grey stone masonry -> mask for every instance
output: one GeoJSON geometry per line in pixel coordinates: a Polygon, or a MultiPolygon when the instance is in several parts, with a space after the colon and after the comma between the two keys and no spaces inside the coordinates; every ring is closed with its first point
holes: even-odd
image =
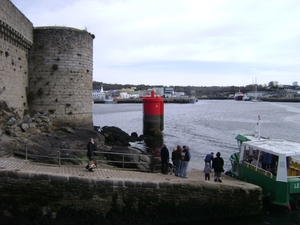
{"type": "Polygon", "coordinates": [[[216,183],[212,181],[205,181],[203,171],[188,171],[188,179],[177,177],[172,174],[148,173],[100,168],[96,168],[94,172],[88,172],[84,166],[62,167],[37,165],[12,158],[0,158],[0,200],[8,212],[16,208],[21,212],[26,212],[34,207],[47,208],[44,214],[59,215],[62,208],[67,208],[73,211],[93,211],[104,224],[155,224],[188,222],[214,218],[220,219],[242,217],[261,214],[261,189],[257,186],[239,181],[227,176],[223,175],[223,183],[216,183]],[[107,221],[114,217],[114,223],[107,221]],[[116,219],[121,218],[122,223],[116,219]]]}
{"type": "Polygon", "coordinates": [[[92,112],[92,93],[93,71],[93,43],[94,35],[86,31],[73,28],[63,27],[39,27],[33,28],[33,24],[8,0],[0,0],[0,99],[17,112],[21,117],[29,113],[33,114],[37,112],[49,111],[54,126],[72,126],[89,128],[93,129],[92,112]]]}
{"type": "Polygon", "coordinates": [[[39,27],[34,29],[34,42],[29,54],[29,108],[32,113],[48,110],[52,116],[51,118],[54,125],[63,124],[70,126],[92,127],[92,93],[93,67],[92,63],[93,53],[93,38],[91,34],[84,30],[80,30],[72,28],[62,27],[39,27]]]}
{"type": "Polygon", "coordinates": [[[0,99],[6,101],[9,106],[15,108],[20,115],[22,115],[24,110],[28,108],[26,93],[28,86],[28,65],[27,56],[28,50],[31,46],[33,39],[32,29],[33,27],[32,23],[8,0],[0,0],[0,99]]]}

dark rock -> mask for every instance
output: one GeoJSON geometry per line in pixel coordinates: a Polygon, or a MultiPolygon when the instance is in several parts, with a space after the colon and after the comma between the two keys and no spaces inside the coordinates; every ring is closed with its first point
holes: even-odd
{"type": "Polygon", "coordinates": [[[9,110],[9,108],[6,103],[5,101],[0,101],[0,108],[1,112],[3,110],[9,110]]]}
{"type": "Polygon", "coordinates": [[[105,154],[105,158],[113,165],[118,167],[131,168],[138,168],[141,170],[146,171],[150,171],[150,166],[152,158],[152,155],[148,154],[147,154],[143,151],[136,148],[134,148],[130,146],[114,146],[110,149],[111,154],[109,153],[105,154]],[[115,153],[119,153],[117,154],[113,154],[115,153]],[[119,154],[120,153],[124,153],[123,154],[119,154]]]}
{"type": "Polygon", "coordinates": [[[17,120],[13,117],[12,117],[5,123],[9,126],[10,126],[17,123],[17,120]]]}
{"type": "Polygon", "coordinates": [[[131,133],[131,135],[128,134],[119,128],[118,127],[110,126],[103,126],[101,130],[101,134],[103,134],[105,138],[105,144],[112,146],[114,145],[123,146],[130,146],[130,142],[134,142],[148,140],[152,140],[153,137],[149,135],[143,135],[137,136],[139,135],[135,132],[131,133]]]}
{"type": "Polygon", "coordinates": [[[125,146],[129,146],[130,138],[130,137],[127,133],[123,131],[119,128],[112,126],[103,126],[101,130],[101,134],[103,134],[105,138],[105,143],[112,146],[112,145],[125,146]]]}

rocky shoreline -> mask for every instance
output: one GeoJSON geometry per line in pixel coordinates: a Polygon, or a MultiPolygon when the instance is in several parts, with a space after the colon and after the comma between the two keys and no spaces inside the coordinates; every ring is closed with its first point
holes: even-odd
{"type": "MultiPolygon", "coordinates": [[[[60,155],[62,159],[61,164],[85,164],[87,159],[86,154],[86,144],[90,138],[94,138],[96,143],[96,151],[101,152],[121,153],[125,155],[135,154],[135,157],[127,156],[123,159],[127,162],[133,162],[133,164],[127,163],[124,166],[129,168],[136,167],[143,171],[149,171],[152,160],[151,155],[145,155],[145,150],[134,147],[129,143],[141,142],[152,137],[141,135],[134,133],[130,135],[116,127],[94,127],[94,129],[89,129],[77,127],[69,127],[63,126],[61,127],[53,126],[48,112],[38,113],[32,116],[26,115],[23,118],[13,111],[15,110],[8,107],[5,102],[0,101],[0,157],[11,157],[11,156],[23,158],[28,157],[28,160],[32,160],[38,162],[50,164],[58,164],[58,159],[49,156],[57,155],[57,149],[70,150],[70,152],[60,155]],[[144,162],[139,165],[135,162],[139,161],[144,162]],[[68,158],[68,160],[63,160],[64,158],[68,158]]],[[[98,159],[104,162],[108,160],[112,166],[112,161],[118,161],[121,159],[115,154],[99,154],[98,159]]],[[[117,162],[114,166],[121,166],[117,162]]]]}

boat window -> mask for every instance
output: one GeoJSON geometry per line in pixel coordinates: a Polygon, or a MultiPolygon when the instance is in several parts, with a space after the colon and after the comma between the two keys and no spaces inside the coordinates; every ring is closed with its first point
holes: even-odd
{"type": "Polygon", "coordinates": [[[274,155],[271,155],[271,162],[269,170],[273,175],[274,176],[278,175],[277,174],[278,162],[278,156],[274,155]]]}
{"type": "Polygon", "coordinates": [[[254,150],[252,155],[252,159],[251,164],[257,167],[262,168],[262,157],[259,150],[254,150]]]}
{"type": "Polygon", "coordinates": [[[256,161],[257,163],[259,156],[259,150],[256,150],[248,146],[245,146],[244,149],[243,161],[248,162],[246,163],[250,163],[254,165],[257,165],[256,161]]]}
{"type": "Polygon", "coordinates": [[[287,175],[290,176],[300,176],[300,160],[299,158],[291,157],[287,157],[287,175]]]}
{"type": "Polygon", "coordinates": [[[251,149],[250,151],[251,148],[248,146],[244,146],[244,150],[243,159],[244,160],[248,161],[250,157],[251,154],[250,153],[251,149]]]}
{"type": "Polygon", "coordinates": [[[276,176],[277,172],[278,164],[278,156],[265,152],[255,149],[249,148],[245,148],[244,150],[245,154],[244,155],[243,160],[249,168],[251,168],[267,176],[272,177],[276,176]]]}

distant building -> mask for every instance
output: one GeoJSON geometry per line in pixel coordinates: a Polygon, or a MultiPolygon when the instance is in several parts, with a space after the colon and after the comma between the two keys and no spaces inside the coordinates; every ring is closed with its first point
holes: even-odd
{"type": "Polygon", "coordinates": [[[179,98],[185,97],[185,93],[183,92],[174,92],[174,97],[179,98]]]}
{"type": "Polygon", "coordinates": [[[164,95],[164,87],[162,86],[156,86],[158,87],[153,87],[152,90],[154,90],[155,95],[162,96],[164,95]]]}
{"type": "Polygon", "coordinates": [[[93,89],[92,96],[93,100],[103,100],[105,98],[105,94],[103,90],[103,89],[102,85],[100,89],[98,88],[93,89]]]}
{"type": "Polygon", "coordinates": [[[164,97],[166,97],[166,98],[174,96],[174,88],[172,87],[166,87],[164,91],[164,97]]]}

